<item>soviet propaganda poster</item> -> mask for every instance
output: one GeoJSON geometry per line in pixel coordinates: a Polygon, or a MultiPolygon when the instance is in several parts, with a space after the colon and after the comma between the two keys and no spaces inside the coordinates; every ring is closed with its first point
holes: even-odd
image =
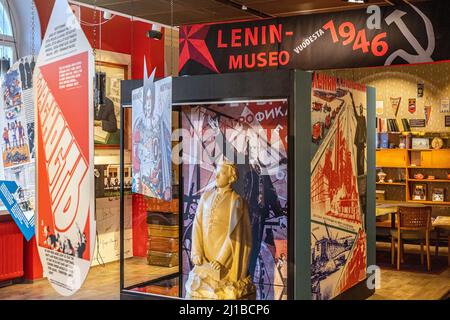
{"type": "Polygon", "coordinates": [[[37,140],[37,188],[38,192],[37,199],[36,234],[39,253],[45,273],[54,289],[63,296],[71,296],[82,286],[89,270],[94,250],[96,226],[94,216],[93,123],[93,96],[94,58],[92,50],[78,22],[66,0],[56,0],[37,63],[34,79],[36,115],[37,121],[36,129],[37,140]]]}
{"type": "Polygon", "coordinates": [[[133,146],[133,168],[132,191],[153,198],[165,200],[172,200],[172,195],[172,122],[172,78],[167,78],[154,82],[155,69],[148,79],[146,65],[144,62],[144,72],[145,78],[143,87],[133,91],[132,104],[133,146]]]}
{"type": "Polygon", "coordinates": [[[322,300],[333,298],[365,279],[366,271],[366,239],[365,228],[366,200],[366,147],[367,143],[366,104],[366,86],[317,73],[314,75],[311,113],[312,121],[312,140],[314,153],[311,164],[311,250],[312,254],[311,261],[312,291],[313,299],[322,300]]]}
{"type": "Polygon", "coordinates": [[[188,286],[188,275],[194,267],[191,257],[191,252],[193,245],[193,224],[202,195],[216,189],[216,172],[219,164],[223,162],[233,162],[237,169],[237,179],[232,188],[247,204],[252,236],[249,260],[249,273],[256,290],[255,298],[259,300],[276,300],[287,299],[287,263],[288,259],[287,244],[288,225],[287,162],[288,145],[287,140],[287,117],[288,103],[286,99],[273,101],[254,101],[218,104],[216,103],[182,106],[183,152],[183,163],[182,168],[184,200],[183,207],[182,256],[183,262],[182,271],[184,278],[183,290],[188,286]]]}

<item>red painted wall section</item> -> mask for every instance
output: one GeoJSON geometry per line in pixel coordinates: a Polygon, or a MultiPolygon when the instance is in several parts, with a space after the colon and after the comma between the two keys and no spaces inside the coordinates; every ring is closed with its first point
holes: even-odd
{"type": "MultiPolygon", "coordinates": [[[[164,57],[164,40],[159,41],[147,38],[146,33],[153,28],[151,24],[139,21],[132,21],[128,18],[118,16],[114,16],[111,20],[96,28],[84,25],[84,23],[90,24],[97,22],[104,21],[102,12],[98,11],[94,14],[95,10],[81,6],[81,20],[83,23],[82,27],[93,48],[98,49],[132,55],[132,79],[143,79],[143,64],[145,55],[149,72],[157,67],[156,78],[164,77],[165,72],[164,57]],[[94,30],[96,34],[96,40],[94,44],[94,30]]],[[[36,6],[40,20],[42,33],[43,38],[50,18],[54,3],[54,0],[35,0],[36,6]]]]}
{"type": "Polygon", "coordinates": [[[98,49],[126,54],[131,54],[131,44],[132,25],[129,18],[118,16],[113,16],[112,20],[106,21],[103,18],[103,14],[99,11],[84,7],[81,7],[81,14],[82,28],[93,49],[98,49]],[[101,21],[102,25],[97,27],[87,26],[84,24],[99,24],[101,21]],[[97,37],[93,37],[95,33],[97,37]]]}
{"type": "Polygon", "coordinates": [[[146,33],[151,29],[151,25],[138,21],[134,21],[133,33],[134,43],[133,47],[131,48],[132,52],[132,79],[143,79],[144,57],[145,56],[147,60],[147,68],[149,75],[156,67],[156,78],[163,78],[165,73],[164,58],[164,40],[156,40],[147,38],[146,33]]]}
{"type": "Polygon", "coordinates": [[[52,11],[54,4],[54,0],[34,0],[39,19],[41,26],[41,34],[42,38],[44,37],[52,11]]]}

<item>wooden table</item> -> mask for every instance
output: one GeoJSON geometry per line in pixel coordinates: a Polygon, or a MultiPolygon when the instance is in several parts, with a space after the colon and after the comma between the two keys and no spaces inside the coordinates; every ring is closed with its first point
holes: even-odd
{"type": "Polygon", "coordinates": [[[448,265],[450,268],[450,217],[438,216],[433,223],[433,227],[439,232],[440,231],[448,232],[448,265]]]}

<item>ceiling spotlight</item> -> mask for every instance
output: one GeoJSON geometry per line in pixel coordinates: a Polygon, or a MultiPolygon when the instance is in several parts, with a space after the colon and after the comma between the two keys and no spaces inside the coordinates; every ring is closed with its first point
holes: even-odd
{"type": "Polygon", "coordinates": [[[151,39],[157,40],[161,40],[162,38],[162,34],[161,30],[162,30],[161,26],[157,25],[158,24],[153,24],[152,26],[152,30],[148,31],[147,33],[147,37],[151,39]]]}
{"type": "Polygon", "coordinates": [[[108,11],[104,11],[103,16],[104,19],[106,20],[110,20],[112,18],[112,14],[108,11]]]}
{"type": "Polygon", "coordinates": [[[246,11],[248,9],[247,6],[243,5],[242,6],[242,10],[246,11]]]}
{"type": "Polygon", "coordinates": [[[368,1],[366,0],[342,0],[349,3],[362,4],[366,3],[368,1]]]}

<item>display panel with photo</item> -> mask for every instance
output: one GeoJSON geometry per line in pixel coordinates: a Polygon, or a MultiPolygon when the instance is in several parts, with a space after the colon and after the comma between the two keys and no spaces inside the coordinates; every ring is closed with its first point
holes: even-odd
{"type": "Polygon", "coordinates": [[[426,201],[427,199],[427,185],[425,184],[414,184],[413,187],[412,196],[412,200],[417,201],[426,201]]]}
{"type": "Polygon", "coordinates": [[[248,269],[251,280],[256,288],[255,299],[270,300],[287,299],[287,260],[288,219],[287,132],[287,116],[288,104],[286,100],[272,101],[194,105],[182,107],[182,129],[188,131],[183,133],[183,163],[182,168],[183,192],[182,270],[185,280],[183,288],[190,287],[188,276],[194,267],[192,256],[194,221],[199,212],[209,206],[208,194],[214,195],[222,168],[221,163],[234,163],[237,175],[237,179],[232,187],[247,208],[246,214],[250,224],[252,239],[245,240],[252,244],[248,259],[248,269]],[[203,195],[205,204],[198,203],[203,195]]]}
{"type": "Polygon", "coordinates": [[[101,62],[97,62],[96,71],[95,105],[94,116],[95,121],[94,134],[95,143],[97,147],[101,146],[118,147],[120,143],[120,137],[119,133],[120,127],[120,82],[127,79],[127,66],[101,62]]]}
{"type": "Polygon", "coordinates": [[[445,200],[445,189],[443,188],[433,188],[432,199],[433,202],[444,202],[445,200]]]}
{"type": "Polygon", "coordinates": [[[33,87],[32,77],[35,66],[35,62],[36,58],[32,56],[27,56],[18,60],[3,77],[2,84],[2,89],[3,99],[1,99],[2,111],[0,118],[0,127],[2,131],[1,147],[2,155],[0,170],[0,180],[11,181],[16,182],[18,186],[17,197],[17,201],[27,219],[33,221],[35,202],[35,160],[34,137],[34,120],[33,87]]]}

